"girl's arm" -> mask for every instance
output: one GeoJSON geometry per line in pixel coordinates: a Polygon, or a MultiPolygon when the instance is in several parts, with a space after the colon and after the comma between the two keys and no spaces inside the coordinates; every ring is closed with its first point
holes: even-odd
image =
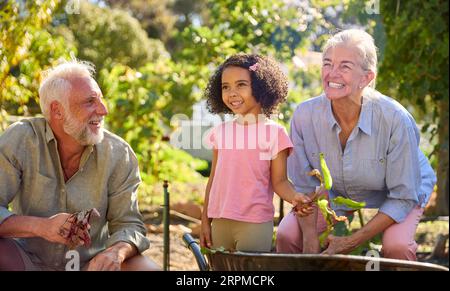
{"type": "Polygon", "coordinates": [[[206,188],[203,208],[201,220],[201,229],[200,242],[202,247],[206,247],[210,248],[212,244],[211,239],[211,219],[207,215],[208,210],[209,198],[210,191],[214,177],[218,154],[218,150],[213,148],[213,156],[211,170],[210,174],[206,188]]]}
{"type": "Polygon", "coordinates": [[[297,207],[297,214],[300,216],[306,216],[314,212],[312,206],[303,206],[301,205],[312,203],[308,196],[302,193],[296,192],[293,186],[287,177],[287,161],[288,153],[289,149],[285,149],[277,154],[276,158],[272,160],[271,165],[271,177],[272,185],[274,190],[283,200],[287,201],[297,207]]]}

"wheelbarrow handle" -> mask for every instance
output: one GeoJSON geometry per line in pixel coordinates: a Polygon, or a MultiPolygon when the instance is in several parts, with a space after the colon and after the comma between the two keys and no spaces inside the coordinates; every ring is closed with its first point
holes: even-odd
{"type": "Polygon", "coordinates": [[[184,242],[186,245],[186,247],[190,249],[192,253],[193,253],[199,267],[200,271],[207,271],[209,270],[209,266],[204,256],[201,252],[201,251],[200,247],[198,243],[189,233],[185,233],[182,237],[184,242]]]}

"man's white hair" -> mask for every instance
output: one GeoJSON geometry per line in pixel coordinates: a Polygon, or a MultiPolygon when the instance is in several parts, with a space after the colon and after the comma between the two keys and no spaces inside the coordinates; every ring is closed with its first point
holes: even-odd
{"type": "Polygon", "coordinates": [[[71,79],[79,77],[88,77],[93,78],[95,71],[94,66],[90,63],[74,59],[69,61],[64,61],[55,67],[48,70],[44,73],[45,76],[39,88],[40,106],[43,114],[48,122],[50,119],[50,105],[53,101],[57,101],[61,103],[65,110],[69,110],[69,104],[68,99],[71,88],[72,89],[70,81],[71,79]]]}
{"type": "MultiPolygon", "coordinates": [[[[331,48],[335,47],[339,45],[344,45],[355,48],[361,58],[361,66],[364,70],[368,70],[373,71],[376,77],[377,71],[377,48],[375,45],[373,37],[365,31],[358,29],[348,29],[339,32],[331,37],[326,43],[323,49],[323,55],[331,48]]],[[[368,86],[375,88],[375,77],[368,86]]]]}

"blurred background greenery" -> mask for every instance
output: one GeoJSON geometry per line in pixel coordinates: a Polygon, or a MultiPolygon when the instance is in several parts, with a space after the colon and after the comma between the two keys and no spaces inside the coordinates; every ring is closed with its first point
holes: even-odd
{"type": "Polygon", "coordinates": [[[379,48],[380,63],[377,87],[381,92],[401,101],[415,117],[422,130],[423,138],[422,149],[430,158],[439,178],[435,206],[431,211],[435,214],[448,215],[448,58],[448,2],[443,0],[422,1],[376,0],[367,1],[347,0],[338,1],[242,0],[90,0],[43,0],[35,1],[15,0],[1,0],[0,5],[0,132],[19,117],[40,115],[38,89],[43,71],[56,64],[60,58],[68,59],[74,57],[92,62],[96,67],[96,78],[103,92],[110,113],[106,119],[106,127],[129,142],[138,156],[143,179],[138,195],[144,204],[162,205],[162,179],[171,182],[172,199],[202,202],[209,163],[172,146],[168,141],[169,134],[178,126],[170,120],[176,113],[192,116],[194,107],[202,98],[202,92],[211,73],[224,59],[237,52],[252,52],[271,55],[281,63],[290,80],[289,98],[278,113],[278,121],[287,127],[294,108],[298,103],[321,93],[320,76],[320,52],[325,39],[340,29],[360,26],[373,35],[379,48]]]}

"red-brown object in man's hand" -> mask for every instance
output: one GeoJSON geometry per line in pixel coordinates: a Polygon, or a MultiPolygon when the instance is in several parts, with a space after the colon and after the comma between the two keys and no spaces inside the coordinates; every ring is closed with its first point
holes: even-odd
{"type": "Polygon", "coordinates": [[[68,242],[69,249],[73,249],[81,245],[88,247],[91,245],[91,240],[89,232],[90,228],[90,221],[93,216],[99,217],[100,215],[98,211],[94,207],[93,209],[76,212],[70,215],[66,222],[61,226],[59,234],[64,237],[68,242]]]}

